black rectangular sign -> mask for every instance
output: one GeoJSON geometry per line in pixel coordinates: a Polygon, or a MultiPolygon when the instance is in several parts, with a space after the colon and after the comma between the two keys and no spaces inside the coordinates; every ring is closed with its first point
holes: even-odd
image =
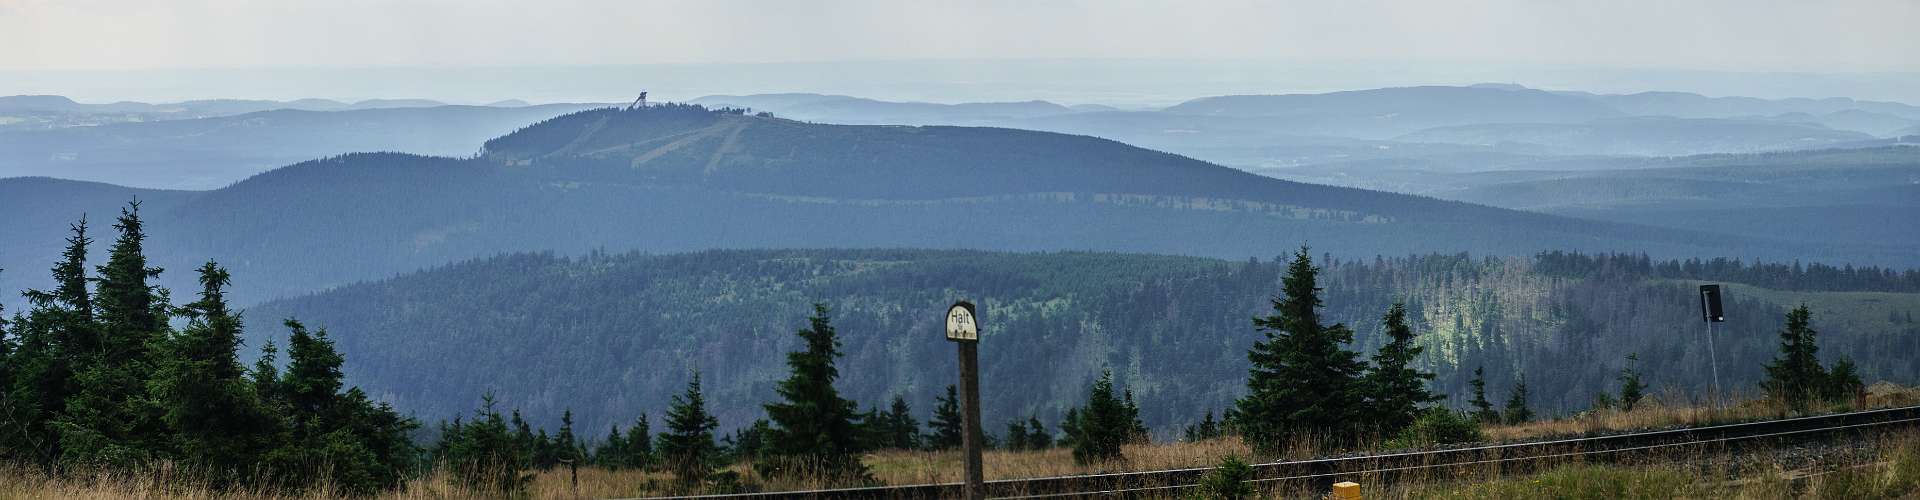
{"type": "Polygon", "coordinates": [[[1725,322],[1722,302],[1722,286],[1717,284],[1699,286],[1703,318],[1706,322],[1725,322]]]}

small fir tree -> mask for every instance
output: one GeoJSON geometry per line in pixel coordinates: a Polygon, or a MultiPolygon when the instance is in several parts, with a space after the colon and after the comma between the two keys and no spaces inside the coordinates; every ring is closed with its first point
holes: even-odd
{"type": "Polygon", "coordinates": [[[1528,403],[1529,396],[1527,386],[1524,379],[1519,379],[1515,384],[1505,407],[1504,419],[1507,424],[1514,425],[1529,422],[1535,416],[1528,403]]]}
{"type": "Polygon", "coordinates": [[[1477,367],[1474,371],[1474,378],[1469,381],[1472,390],[1473,398],[1470,403],[1474,409],[1472,415],[1473,419],[1483,424],[1497,424],[1501,422],[1501,417],[1487,397],[1483,367],[1477,367]]]}
{"type": "Polygon", "coordinates": [[[1111,372],[1105,372],[1090,388],[1085,406],[1069,412],[1069,421],[1061,425],[1067,432],[1073,447],[1075,462],[1084,465],[1122,458],[1122,446],[1132,440],[1134,432],[1132,420],[1123,400],[1116,396],[1112,382],[1111,372]]]}
{"type": "Polygon", "coordinates": [[[672,405],[667,413],[667,432],[658,437],[661,458],[684,487],[690,487],[704,481],[715,469],[719,449],[714,440],[714,431],[718,426],[717,420],[707,410],[701,388],[699,372],[694,372],[685,392],[674,397],[672,405]]]}
{"type": "Polygon", "coordinates": [[[773,426],[768,437],[768,452],[785,462],[766,469],[775,473],[810,471],[819,471],[838,481],[866,478],[867,472],[858,455],[862,450],[855,402],[842,398],[833,384],[838,377],[835,361],[840,355],[839,344],[825,304],[815,304],[809,327],[796,332],[806,344],[803,350],[789,353],[787,363],[792,373],[777,387],[783,401],[764,405],[773,426]]]}
{"type": "Polygon", "coordinates": [[[1053,436],[1047,431],[1042,423],[1035,416],[1030,416],[1027,423],[1026,448],[1033,450],[1043,450],[1053,447],[1053,436]]]}
{"type": "Polygon", "coordinates": [[[1842,404],[1854,404],[1862,400],[1865,396],[1865,386],[1858,373],[1857,367],[1850,358],[1841,357],[1829,371],[1829,378],[1825,392],[1827,401],[1842,404]]]}
{"type": "Polygon", "coordinates": [[[1424,406],[1443,399],[1429,390],[1428,383],[1436,375],[1410,367],[1423,349],[1413,343],[1415,334],[1407,323],[1405,306],[1397,303],[1391,306],[1383,318],[1384,330],[1390,340],[1372,357],[1372,366],[1366,374],[1362,386],[1366,393],[1373,424],[1382,435],[1393,435],[1413,423],[1423,412],[1424,406]]]}
{"type": "Polygon", "coordinates": [[[893,399],[886,418],[887,428],[886,443],[888,447],[899,449],[915,449],[919,447],[920,439],[919,423],[911,414],[910,407],[903,397],[896,395],[893,399]]]}
{"type": "Polygon", "coordinates": [[[929,447],[936,450],[950,449],[957,448],[963,444],[963,418],[958,405],[955,385],[946,386],[945,396],[938,398],[933,417],[929,420],[929,427],[931,431],[929,447]]]}
{"type": "Polygon", "coordinates": [[[1647,386],[1643,381],[1639,371],[1633,367],[1638,363],[1637,354],[1630,353],[1626,358],[1627,366],[1623,367],[1618,378],[1621,385],[1620,392],[1619,405],[1622,411],[1632,411],[1644,397],[1647,386]]]}
{"type": "Polygon", "coordinates": [[[1780,402],[1797,411],[1805,411],[1811,400],[1821,395],[1823,386],[1829,378],[1817,358],[1817,332],[1810,327],[1811,312],[1804,304],[1787,313],[1785,328],[1780,331],[1780,355],[1766,366],[1767,378],[1762,383],[1763,388],[1771,399],[1780,402]]]}

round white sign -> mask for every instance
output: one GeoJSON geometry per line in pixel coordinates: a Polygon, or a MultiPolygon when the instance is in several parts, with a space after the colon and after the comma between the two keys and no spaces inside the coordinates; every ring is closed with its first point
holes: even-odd
{"type": "Polygon", "coordinates": [[[946,324],[946,335],[949,340],[978,341],[978,327],[973,312],[968,304],[960,303],[952,306],[947,313],[946,324]]]}

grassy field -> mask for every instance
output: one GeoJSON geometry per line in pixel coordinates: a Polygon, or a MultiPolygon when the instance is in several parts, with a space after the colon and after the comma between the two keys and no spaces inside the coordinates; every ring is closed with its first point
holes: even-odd
{"type": "Polygon", "coordinates": [[[1788,307],[1804,304],[1813,312],[1818,328],[1825,331],[1898,332],[1907,326],[1890,321],[1895,314],[1910,314],[1920,310],[1920,293],[1829,291],[1797,291],[1768,289],[1744,284],[1712,281],[1682,280],[1664,280],[1689,286],[1713,283],[1723,284],[1727,297],[1741,297],[1752,298],[1788,307]]]}
{"type": "MultiPolygon", "coordinates": [[[[1434,478],[1435,484],[1368,493],[1372,498],[1919,498],[1913,485],[1920,484],[1920,434],[1907,434],[1872,445],[1871,459],[1853,459],[1821,464],[1817,471],[1756,468],[1753,456],[1736,465],[1725,457],[1696,457],[1688,462],[1725,462],[1719,476],[1744,478],[1740,481],[1702,481],[1699,468],[1654,464],[1643,466],[1570,466],[1536,475],[1507,477],[1492,469],[1461,483],[1458,476],[1434,478]],[[1888,493],[1865,496],[1836,495],[1854,492],[1888,493]]],[[[55,477],[31,470],[0,467],[0,500],[23,499],[299,499],[336,497],[329,489],[295,492],[261,489],[215,490],[164,467],[147,471],[78,473],[55,477]]],[[[987,479],[1011,479],[1110,472],[1212,467],[1228,456],[1249,457],[1252,451],[1236,437],[1203,441],[1128,445],[1123,461],[1082,466],[1074,464],[1069,449],[1019,452],[994,450],[983,455],[987,479]]],[[[1788,415],[1782,409],[1758,400],[1712,409],[1666,403],[1654,398],[1633,411],[1602,410],[1564,419],[1482,429],[1490,441],[1501,442],[1770,419],[1788,415]]],[[[604,498],[684,494],[666,472],[580,468],[577,483],[566,468],[536,472],[527,491],[528,498],[604,498]]],[[[884,450],[864,457],[875,479],[884,484],[916,484],[960,481],[962,456],[956,451],[884,450]]],[[[496,493],[467,491],[436,475],[411,480],[405,489],[380,495],[383,500],[497,498],[496,493]]],[[[747,462],[728,467],[743,483],[764,491],[789,491],[837,486],[806,478],[761,478],[747,462]]],[[[1920,389],[1875,384],[1862,406],[1875,408],[1920,405],[1920,389]]],[[[1315,455],[1305,446],[1276,460],[1304,458],[1315,455]]],[[[1309,493],[1300,491],[1265,491],[1268,495],[1288,497],[1309,493]]]]}
{"type": "Polygon", "coordinates": [[[1787,460],[1768,456],[1705,456],[1680,464],[1652,464],[1637,466],[1568,465],[1537,474],[1520,475],[1467,482],[1444,482],[1369,491],[1367,498],[1396,499],[1456,499],[1461,500],[1539,498],[1570,499],[1775,499],[1786,498],[1829,499],[1885,499],[1920,498],[1920,435],[1912,432],[1893,435],[1865,445],[1861,453],[1823,459],[1790,470],[1777,465],[1787,460]]]}

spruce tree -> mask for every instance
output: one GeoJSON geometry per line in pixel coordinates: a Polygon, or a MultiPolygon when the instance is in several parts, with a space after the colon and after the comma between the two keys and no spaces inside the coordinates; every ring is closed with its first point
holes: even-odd
{"type": "Polygon", "coordinates": [[[1303,246],[1294,256],[1283,282],[1283,295],[1271,301],[1274,314],[1252,322],[1265,337],[1249,350],[1250,367],[1246,396],[1237,401],[1231,418],[1239,424],[1241,433],[1257,453],[1277,454],[1295,438],[1325,438],[1337,443],[1352,442],[1357,436],[1356,420],[1365,417],[1355,399],[1363,366],[1357,354],[1342,347],[1352,340],[1352,332],[1343,325],[1322,326],[1318,312],[1321,303],[1316,278],[1319,269],[1313,266],[1308,250],[1303,246]]]}
{"type": "Polygon", "coordinates": [[[1515,385],[1505,407],[1504,420],[1508,425],[1515,425],[1532,421],[1534,414],[1527,403],[1529,398],[1527,386],[1523,378],[1515,382],[1515,385]]]}
{"type": "MultiPolygon", "coordinates": [[[[524,441],[528,444],[521,447],[526,453],[529,467],[547,469],[558,463],[557,458],[557,447],[553,445],[553,440],[543,427],[530,439],[524,441]]],[[[517,433],[516,442],[520,441],[517,433]]]]}
{"type": "Polygon", "coordinates": [[[1069,407],[1060,422],[1061,436],[1056,444],[1061,447],[1075,448],[1079,446],[1077,438],[1083,434],[1079,408],[1069,407]]]}
{"type": "Polygon", "coordinates": [[[0,459],[25,464],[50,465],[59,458],[58,435],[50,425],[50,416],[64,406],[63,388],[71,381],[64,370],[65,358],[55,343],[51,315],[43,306],[35,306],[31,315],[16,314],[10,325],[14,338],[9,341],[11,351],[3,368],[10,374],[8,384],[0,387],[0,459]]]}
{"type": "Polygon", "coordinates": [[[1424,348],[1414,344],[1415,334],[1407,323],[1404,304],[1396,303],[1391,306],[1383,318],[1384,330],[1390,340],[1372,357],[1372,365],[1365,377],[1363,384],[1372,419],[1371,424],[1383,435],[1395,435],[1419,418],[1425,405],[1444,399],[1429,390],[1428,383],[1436,375],[1410,367],[1424,348]]]}
{"type": "Polygon", "coordinates": [[[650,425],[646,414],[641,414],[636,418],[636,422],[630,427],[627,440],[621,454],[628,467],[643,469],[652,467],[653,447],[650,425]]]}
{"type": "Polygon", "coordinates": [[[53,425],[58,432],[62,462],[78,465],[131,466],[155,457],[155,452],[166,445],[160,407],[145,394],[158,360],[152,350],[167,336],[165,292],[158,290],[148,281],[159,276],[161,269],[148,267],[143,248],[145,235],[137,200],[124,209],[115,226],[120,234],[110,250],[108,262],[96,269],[99,274],[93,302],[99,337],[91,352],[69,352],[68,358],[74,367],[73,391],[53,425]]]}
{"type": "Polygon", "coordinates": [[[277,399],[280,392],[280,367],[275,365],[280,357],[280,348],[274,344],[272,339],[259,346],[259,360],[253,360],[253,370],[248,372],[248,379],[252,379],[253,387],[253,394],[266,408],[276,408],[281,401],[277,399]]]}
{"type": "Polygon", "coordinates": [[[166,332],[167,305],[164,300],[164,292],[148,282],[162,274],[162,269],[149,267],[143,246],[146,237],[143,223],[139,215],[139,204],[136,200],[124,208],[114,227],[120,234],[111,248],[107,263],[97,268],[99,275],[94,304],[103,329],[100,350],[111,363],[143,363],[136,369],[150,369],[153,361],[151,351],[166,332]]]}
{"type": "Polygon", "coordinates": [[[94,306],[89,287],[87,256],[92,239],[87,236],[88,220],[83,216],[71,226],[61,258],[50,270],[56,286],[51,292],[31,289],[23,293],[31,305],[29,314],[13,325],[17,342],[11,361],[12,382],[0,389],[0,402],[5,404],[0,422],[17,431],[0,436],[0,443],[14,442],[11,448],[22,451],[15,453],[29,461],[48,464],[60,457],[59,435],[51,420],[65,408],[67,399],[77,390],[75,371],[88,365],[99,353],[99,327],[94,318],[94,306]]]}
{"type": "Polygon", "coordinates": [[[562,424],[553,441],[555,449],[553,460],[557,463],[573,463],[580,459],[579,442],[573,430],[573,417],[570,409],[564,409],[562,419],[562,424]]]}
{"type": "Polygon", "coordinates": [[[1470,404],[1474,409],[1472,415],[1474,420],[1484,425],[1491,424],[1497,424],[1501,422],[1501,414],[1494,409],[1493,405],[1487,398],[1483,367],[1477,367],[1474,371],[1474,378],[1469,381],[1473,396],[1470,404]]]}
{"type": "Polygon", "coordinates": [[[377,492],[397,488],[411,471],[419,456],[419,450],[414,444],[411,436],[419,424],[411,418],[402,416],[388,404],[372,402],[360,388],[352,387],[338,397],[334,405],[333,424],[322,438],[325,445],[321,454],[329,481],[344,494],[352,496],[367,496],[377,492]]]}
{"type": "MultiPolygon", "coordinates": [[[[268,465],[277,469],[286,483],[299,485],[323,479],[350,494],[361,495],[396,487],[417,453],[408,436],[418,425],[412,419],[400,416],[389,404],[372,402],[359,388],[351,388],[342,394],[344,358],[336,351],[324,328],[309,332],[301,322],[289,318],[282,323],[289,329],[287,369],[273,385],[273,404],[286,412],[284,435],[279,447],[269,453],[268,465]]],[[[468,426],[470,430],[489,421],[477,420],[468,426]]]]}
{"type": "Polygon", "coordinates": [[[1852,404],[1865,397],[1865,385],[1859,376],[1857,367],[1849,357],[1843,357],[1835,362],[1829,373],[1828,380],[1824,391],[1826,399],[1831,402],[1845,404],[1852,404]]]}
{"type": "Polygon", "coordinates": [[[594,465],[616,470],[628,467],[624,454],[627,447],[626,440],[622,435],[618,424],[612,424],[607,436],[595,449],[592,455],[594,465]]]}
{"type": "Polygon", "coordinates": [[[344,358],[336,352],[324,328],[311,332],[300,321],[289,318],[282,323],[291,331],[288,342],[288,366],[279,383],[280,393],[291,410],[292,424],[297,438],[311,438],[323,434],[324,418],[329,414],[342,384],[344,358]]]}
{"type": "Polygon", "coordinates": [[[1123,399],[1115,394],[1111,372],[1103,372],[1102,376],[1091,386],[1085,406],[1068,411],[1070,421],[1062,424],[1073,446],[1073,453],[1076,463],[1084,465],[1122,458],[1122,446],[1134,439],[1134,428],[1132,418],[1123,399]]]}
{"type": "Polygon", "coordinates": [[[919,422],[912,416],[908,404],[903,397],[896,395],[893,399],[887,417],[887,445],[892,448],[906,450],[919,448],[920,438],[919,422]]]}
{"type": "Polygon", "coordinates": [[[1820,396],[1828,378],[1817,358],[1817,332],[1810,327],[1810,311],[1804,304],[1787,313],[1785,328],[1780,331],[1780,355],[1766,366],[1767,379],[1761,385],[1770,398],[1797,411],[1805,411],[1812,399],[1820,396]]]}
{"type": "Polygon", "coordinates": [[[751,425],[738,429],[731,435],[726,438],[726,448],[728,456],[735,461],[759,458],[766,445],[766,437],[771,426],[765,419],[758,419],[751,425]]]}
{"type": "Polygon", "coordinates": [[[526,450],[519,445],[505,418],[496,410],[493,395],[483,395],[483,403],[472,422],[463,424],[456,420],[452,427],[443,429],[443,433],[451,432],[459,437],[446,441],[436,453],[450,469],[449,479],[457,485],[485,492],[519,492],[531,482],[532,476],[523,472],[528,461],[526,450]]]}
{"type": "Polygon", "coordinates": [[[1634,366],[1638,361],[1637,354],[1631,353],[1626,357],[1627,366],[1623,367],[1618,378],[1621,384],[1619,403],[1621,410],[1631,412],[1644,397],[1646,385],[1642,380],[1641,376],[1634,366]]]}
{"type": "Polygon", "coordinates": [[[715,470],[719,450],[714,440],[714,431],[719,423],[707,410],[701,389],[699,372],[694,372],[684,394],[674,396],[672,405],[666,415],[667,432],[659,436],[659,451],[662,459],[685,488],[701,483],[715,470]]]}
{"type": "Polygon", "coordinates": [[[515,445],[522,451],[527,461],[523,466],[528,467],[547,467],[553,462],[544,429],[536,436],[531,425],[524,418],[520,410],[515,407],[508,418],[508,425],[511,431],[515,445]]]}
{"type": "Polygon", "coordinates": [[[1128,443],[1144,443],[1150,440],[1150,433],[1140,417],[1140,410],[1134,400],[1131,388],[1123,391],[1123,412],[1126,425],[1128,443]]]}
{"type": "Polygon", "coordinates": [[[1216,421],[1214,411],[1209,408],[1201,422],[1195,424],[1191,424],[1186,427],[1184,433],[1185,440],[1189,442],[1197,442],[1216,438],[1220,436],[1220,424],[1216,421]]]}
{"type": "Polygon", "coordinates": [[[1026,439],[1027,441],[1026,445],[1028,449],[1038,450],[1042,450],[1050,448],[1054,445],[1052,435],[1046,431],[1044,426],[1035,416],[1030,416],[1027,423],[1027,427],[1028,431],[1026,439]]]}
{"type": "Polygon", "coordinates": [[[929,448],[939,450],[957,448],[963,444],[963,417],[960,412],[957,401],[956,386],[950,385],[946,387],[945,395],[937,400],[933,417],[929,420],[930,438],[929,448]]]}
{"type": "Polygon", "coordinates": [[[873,450],[887,447],[891,430],[890,414],[881,411],[876,407],[870,405],[867,411],[856,414],[854,420],[857,448],[861,450],[873,450]]]}
{"type": "Polygon", "coordinates": [[[791,371],[790,376],[779,384],[777,390],[784,401],[763,406],[773,425],[767,438],[769,454],[782,458],[783,464],[776,464],[768,471],[795,472],[815,469],[835,480],[864,479],[868,474],[858,455],[861,451],[860,434],[855,422],[857,414],[855,402],[842,398],[833,384],[838,377],[835,361],[841,355],[837,338],[825,305],[815,303],[813,316],[809,318],[809,327],[796,332],[805,342],[803,350],[789,353],[787,363],[791,371]]]}
{"type": "Polygon", "coordinates": [[[241,318],[230,310],[225,300],[225,288],[230,282],[230,275],[211,261],[198,270],[202,289],[199,300],[185,306],[182,311],[189,317],[188,325],[165,344],[164,357],[152,386],[153,398],[162,405],[164,421],[171,432],[179,459],[217,471],[238,472],[255,463],[269,446],[275,422],[271,413],[262,406],[237,357],[242,327],[241,318]]]}
{"type": "Polygon", "coordinates": [[[1005,434],[1007,437],[1004,443],[1004,449],[1011,451],[1021,451],[1028,450],[1028,443],[1027,439],[1028,433],[1025,420],[1016,418],[1008,421],[1005,434]]]}

